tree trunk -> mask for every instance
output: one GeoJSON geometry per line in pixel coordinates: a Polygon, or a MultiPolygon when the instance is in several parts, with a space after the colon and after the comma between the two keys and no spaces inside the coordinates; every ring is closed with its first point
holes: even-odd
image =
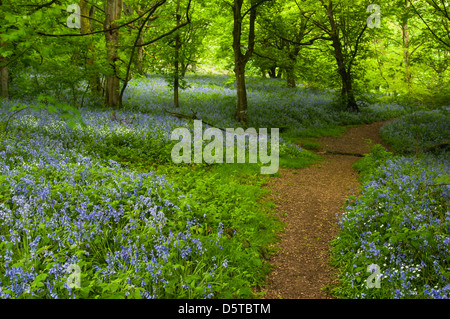
{"type": "MultiPolygon", "coordinates": [[[[9,62],[7,57],[0,57],[0,65],[4,65],[0,67],[0,96],[3,98],[9,98],[9,73],[8,66],[5,65],[9,62]]],[[[0,42],[0,47],[6,47],[6,43],[4,43],[0,42]]]]}
{"type": "MultiPolygon", "coordinates": [[[[2,65],[0,68],[0,96],[4,98],[9,98],[9,73],[8,66],[5,65],[8,63],[8,59],[9,58],[0,56],[0,65],[2,65]]],[[[5,47],[8,45],[7,44],[0,41],[0,47],[5,47]]],[[[0,6],[2,6],[2,0],[0,0],[0,6]]]]}
{"type": "MultiPolygon", "coordinates": [[[[0,96],[4,98],[9,98],[9,73],[8,66],[3,66],[5,67],[1,67],[0,73],[1,81],[1,86],[0,88],[1,94],[0,96]]],[[[8,58],[0,58],[0,64],[5,64],[8,62],[8,58]]]]}
{"type": "MultiPolygon", "coordinates": [[[[107,61],[111,68],[110,73],[106,77],[106,92],[105,103],[107,107],[117,108],[121,107],[120,91],[119,66],[118,64],[119,60],[118,48],[119,42],[119,29],[116,29],[105,32],[107,55],[107,61]]],[[[117,23],[114,21],[121,18],[122,6],[122,0],[106,0],[105,19],[105,29],[113,27],[117,27],[117,23]]]]}
{"type": "Polygon", "coordinates": [[[234,0],[233,15],[234,13],[233,40],[233,46],[235,61],[235,65],[234,70],[236,79],[237,87],[237,110],[235,115],[235,119],[240,122],[246,122],[247,102],[246,98],[245,77],[245,65],[243,61],[243,55],[241,51],[241,44],[242,22],[241,9],[243,4],[243,0],[234,0]]]}
{"type": "MultiPolygon", "coordinates": [[[[300,51],[300,46],[297,44],[291,45],[288,41],[286,44],[286,49],[288,53],[288,62],[285,68],[286,74],[287,87],[294,88],[296,87],[295,78],[295,69],[297,61],[297,57],[300,51]]],[[[300,42],[303,38],[305,33],[301,32],[300,32],[296,40],[298,42],[300,42]]]]}
{"type": "Polygon", "coordinates": [[[143,36],[141,35],[138,41],[138,45],[139,45],[137,49],[138,50],[137,55],[136,66],[138,74],[143,75],[144,75],[144,69],[143,60],[144,60],[143,56],[144,52],[144,48],[141,46],[140,46],[143,42],[143,36]]]}
{"type": "Polygon", "coordinates": [[[333,45],[335,52],[335,57],[338,67],[338,72],[341,78],[342,84],[341,97],[343,101],[347,106],[347,109],[354,111],[360,111],[356,103],[352,86],[352,81],[350,72],[346,68],[343,57],[341,44],[337,35],[333,39],[333,45]]]}
{"type": "Polygon", "coordinates": [[[352,86],[352,81],[350,73],[346,70],[345,66],[338,66],[338,71],[341,77],[342,82],[342,86],[341,95],[342,99],[347,106],[348,110],[357,112],[359,109],[356,103],[356,102],[352,86]]]}
{"type": "Polygon", "coordinates": [[[276,78],[276,66],[273,67],[271,67],[268,71],[268,75],[269,73],[270,78],[276,78]]]}
{"type": "Polygon", "coordinates": [[[294,72],[294,68],[287,68],[286,70],[286,74],[287,86],[291,88],[295,88],[296,86],[294,72]]]}
{"type": "MultiPolygon", "coordinates": [[[[178,32],[177,33],[175,39],[175,58],[174,83],[174,107],[177,108],[179,107],[179,53],[181,46],[180,36],[178,32]]],[[[181,15],[179,14],[180,6],[180,0],[177,0],[176,19],[176,23],[177,27],[179,27],[181,20],[181,15]]]]}
{"type": "Polygon", "coordinates": [[[402,26],[403,47],[403,61],[405,73],[405,83],[407,84],[408,90],[409,92],[411,88],[411,82],[412,76],[410,68],[410,64],[409,39],[409,32],[408,27],[409,26],[406,25],[402,26]]]}
{"type": "Polygon", "coordinates": [[[333,14],[333,9],[331,3],[327,8],[328,17],[330,22],[331,30],[330,36],[332,40],[332,45],[334,49],[334,53],[335,59],[337,63],[338,69],[338,74],[340,75],[342,83],[341,97],[343,101],[346,105],[348,110],[359,112],[359,108],[356,102],[352,86],[352,80],[351,76],[350,67],[347,69],[345,62],[344,57],[342,50],[342,45],[339,36],[339,31],[335,22],[333,14]]]}
{"type": "MultiPolygon", "coordinates": [[[[144,66],[144,47],[142,46],[144,39],[143,35],[141,34],[139,38],[137,43],[138,47],[136,48],[137,50],[137,54],[134,61],[134,64],[136,68],[136,72],[140,75],[145,75],[144,66]]],[[[141,9],[138,9],[137,12],[140,16],[141,15],[145,12],[141,9]]],[[[141,27],[144,22],[141,20],[138,21],[138,26],[141,27]]]]}
{"type": "Polygon", "coordinates": [[[238,122],[247,123],[247,98],[245,82],[245,67],[247,63],[252,55],[254,50],[255,40],[256,3],[252,0],[251,3],[251,7],[249,10],[250,14],[248,42],[248,46],[244,55],[241,51],[242,21],[243,19],[241,12],[244,0],[234,0],[233,11],[234,18],[233,33],[233,47],[235,62],[234,70],[237,83],[237,108],[235,118],[238,122]]]}
{"type": "Polygon", "coordinates": [[[239,64],[235,66],[235,73],[237,84],[237,107],[236,116],[235,116],[237,121],[246,123],[247,119],[247,99],[245,79],[245,65],[239,64]]]}
{"type": "Polygon", "coordinates": [[[187,72],[187,70],[189,66],[189,64],[182,61],[180,62],[181,64],[181,68],[180,73],[182,77],[185,77],[187,72]]]}
{"type": "Polygon", "coordinates": [[[176,46],[175,61],[174,88],[174,107],[177,108],[179,107],[179,62],[178,60],[179,56],[178,45],[179,40],[177,38],[176,42],[177,42],[176,46]]]}
{"type": "Polygon", "coordinates": [[[279,67],[278,72],[276,76],[276,78],[281,79],[282,77],[283,72],[283,68],[279,67]]]}
{"type": "MultiPolygon", "coordinates": [[[[87,55],[86,70],[88,74],[90,88],[92,93],[96,95],[100,95],[102,89],[101,85],[99,72],[96,71],[94,65],[95,61],[94,48],[94,43],[90,42],[87,47],[87,55]]],[[[88,2],[85,0],[80,0],[79,4],[81,16],[80,20],[81,34],[85,34],[89,33],[93,31],[91,25],[90,21],[88,17],[93,16],[94,11],[90,11],[88,2]]]]}
{"type": "Polygon", "coordinates": [[[405,83],[407,84],[408,92],[410,92],[411,88],[411,82],[412,76],[410,68],[410,52],[409,48],[410,42],[410,35],[408,25],[408,12],[410,5],[410,4],[407,0],[406,2],[405,11],[404,15],[402,19],[402,23],[401,27],[402,29],[403,57],[403,61],[405,73],[405,83]]]}

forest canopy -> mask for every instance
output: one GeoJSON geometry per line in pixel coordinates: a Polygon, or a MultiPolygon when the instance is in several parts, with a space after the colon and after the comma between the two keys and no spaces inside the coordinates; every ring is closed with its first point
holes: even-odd
{"type": "MultiPolygon", "coordinates": [[[[162,299],[347,298],[450,298],[450,4],[449,0],[119,0],[0,0],[0,298],[162,299]]],[[[272,307],[278,312],[288,307],[272,307]]]]}
{"type": "Polygon", "coordinates": [[[73,105],[78,107],[86,101],[82,97],[87,94],[103,105],[114,108],[122,107],[124,95],[130,80],[150,73],[163,74],[173,89],[174,107],[179,107],[179,91],[186,87],[183,79],[186,74],[212,71],[232,75],[236,85],[237,94],[235,119],[246,123],[248,106],[245,81],[245,76],[259,76],[284,79],[288,87],[302,86],[335,89],[345,108],[356,112],[369,93],[403,101],[425,103],[445,103],[449,98],[449,71],[450,23],[448,2],[435,0],[378,1],[375,5],[368,1],[251,0],[217,1],[187,0],[167,1],[114,0],[102,1],[16,1],[0,0],[0,44],[1,96],[6,97],[19,97],[41,94],[69,94],[73,105]]]}

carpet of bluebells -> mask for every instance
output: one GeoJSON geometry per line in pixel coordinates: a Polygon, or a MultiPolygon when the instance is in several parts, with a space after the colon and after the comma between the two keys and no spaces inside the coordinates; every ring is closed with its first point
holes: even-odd
{"type": "Polygon", "coordinates": [[[400,151],[411,152],[426,149],[442,143],[449,143],[450,139],[450,107],[429,111],[424,110],[415,112],[402,117],[387,124],[382,128],[381,133],[384,140],[395,149],[400,151]]]}
{"type": "MultiPolygon", "coordinates": [[[[247,81],[249,127],[261,128],[286,128],[293,134],[299,134],[305,136],[309,134],[317,135],[318,129],[332,126],[370,123],[399,116],[407,112],[404,107],[395,103],[361,103],[361,112],[357,114],[345,111],[336,101],[336,93],[330,90],[318,90],[300,87],[294,90],[287,88],[285,82],[277,79],[265,79],[248,77],[247,81]]],[[[191,75],[184,78],[187,83],[186,89],[180,92],[180,113],[192,115],[190,108],[197,112],[198,117],[217,127],[236,127],[233,121],[235,110],[235,85],[228,81],[229,77],[224,75],[206,76],[199,76],[191,75]]],[[[156,76],[151,76],[131,83],[126,100],[131,109],[154,114],[164,114],[163,108],[171,109],[172,101],[172,96],[164,79],[156,76]],[[146,94],[151,91],[158,93],[146,94]]]]}
{"type": "MultiPolygon", "coordinates": [[[[263,282],[268,267],[262,256],[263,248],[273,241],[279,225],[255,200],[263,195],[259,178],[253,177],[253,185],[242,185],[236,181],[184,167],[170,166],[170,132],[176,127],[190,125],[176,118],[128,111],[117,112],[117,119],[111,119],[111,112],[85,109],[81,113],[85,125],[70,125],[45,109],[30,107],[2,124],[0,135],[0,298],[180,298],[249,297],[253,295],[252,287],[263,282]],[[152,162],[168,164],[167,172],[173,176],[158,174],[144,167],[152,162]],[[125,159],[144,163],[131,169],[121,163],[125,159]],[[70,280],[79,274],[80,287],[70,280]]],[[[0,118],[5,119],[10,115],[9,108],[24,105],[23,101],[3,101],[0,118]]],[[[299,154],[304,151],[297,147],[292,147],[290,153],[299,154]]]]}
{"type": "MultiPolygon", "coordinates": [[[[199,169],[171,164],[170,153],[175,141],[171,141],[170,134],[177,126],[192,128],[192,123],[165,114],[168,88],[161,78],[149,85],[133,84],[125,99],[125,108],[112,117],[111,111],[91,107],[88,98],[79,115],[85,125],[70,123],[58,109],[68,109],[64,102],[47,95],[36,100],[3,100],[0,109],[0,267],[0,298],[199,298],[234,297],[247,298],[254,295],[252,288],[263,283],[269,267],[265,259],[281,225],[271,214],[265,203],[258,203],[257,199],[265,196],[258,166],[241,181],[208,171],[212,165],[197,165],[199,169]],[[138,110],[130,104],[135,95],[141,98],[151,97],[152,101],[140,100],[142,107],[138,110]],[[152,168],[167,172],[157,174],[152,168]]],[[[190,92],[190,106],[202,106],[206,100],[211,105],[227,98],[227,88],[221,88],[215,96],[206,85],[204,89],[197,88],[190,92]]],[[[307,163],[318,157],[284,140],[280,145],[280,156],[286,155],[294,159],[304,158],[307,163]]],[[[236,126],[223,111],[219,125],[236,126]]],[[[194,84],[202,86],[201,78],[194,84]]],[[[240,171],[238,164],[232,169],[240,171]]]]}
{"type": "Polygon", "coordinates": [[[213,293],[211,285],[213,276],[227,267],[227,259],[216,260],[215,266],[203,269],[205,276],[198,276],[197,266],[202,265],[206,247],[210,250],[220,245],[220,227],[214,242],[206,242],[193,233],[202,221],[190,215],[189,196],[174,189],[164,176],[158,176],[151,172],[141,173],[122,169],[120,165],[112,160],[106,165],[93,157],[86,155],[73,145],[77,136],[61,123],[49,122],[45,124],[25,115],[21,120],[24,125],[16,124],[24,133],[17,133],[4,139],[0,151],[0,281],[0,298],[34,297],[55,298],[102,296],[155,298],[175,295],[212,297],[213,293]],[[67,270],[70,265],[76,265],[82,269],[81,276],[82,288],[77,290],[69,288],[67,270]],[[25,131],[26,127],[38,126],[44,130],[25,131]]]}
{"type": "MultiPolygon", "coordinates": [[[[256,166],[255,173],[236,178],[217,173],[212,165],[174,165],[170,159],[170,151],[174,143],[170,138],[170,131],[181,126],[192,128],[192,123],[165,114],[164,108],[171,109],[171,95],[165,79],[158,77],[150,77],[131,82],[124,99],[124,107],[113,119],[109,110],[91,108],[88,97],[80,115],[85,125],[71,124],[61,118],[61,114],[48,112],[52,108],[57,110],[61,104],[33,107],[33,101],[1,101],[0,111],[0,298],[247,298],[255,296],[253,288],[263,283],[270,268],[265,260],[281,226],[270,212],[270,206],[263,199],[266,193],[261,186],[265,183],[256,166]],[[11,107],[31,106],[9,119],[11,107]]],[[[377,185],[386,185],[382,193],[393,198],[388,199],[380,195],[379,202],[405,218],[401,227],[408,227],[414,220],[430,233],[439,228],[439,237],[429,235],[426,242],[418,240],[416,247],[435,247],[426,251],[430,256],[407,255],[409,241],[402,237],[389,244],[400,252],[389,261],[372,260],[370,254],[380,255],[378,243],[371,220],[364,221],[372,228],[354,238],[351,251],[367,251],[367,258],[351,260],[351,265],[358,265],[347,273],[352,284],[360,284],[356,274],[367,260],[390,266],[382,269],[386,277],[400,269],[390,267],[398,263],[415,273],[420,271],[428,286],[416,293],[444,296],[448,287],[443,279],[432,272],[445,276],[448,265],[448,202],[448,188],[425,188],[439,172],[448,170],[442,157],[436,157],[426,168],[424,175],[415,176],[405,172],[414,182],[422,206],[419,215],[406,214],[399,197],[411,205],[409,194],[394,198],[392,187],[410,187],[404,180],[399,186],[389,179],[408,167],[424,165],[401,158],[385,167],[392,167],[390,175],[369,188],[378,195],[377,185]]],[[[361,124],[399,116],[406,112],[397,104],[374,104],[363,106],[360,114],[344,112],[337,106],[332,92],[315,92],[308,89],[288,89],[279,81],[249,79],[249,126],[257,128],[285,127],[293,134],[317,134],[319,129],[346,124],[361,124]]],[[[236,127],[233,121],[235,90],[226,77],[214,76],[186,77],[187,88],[180,93],[182,107],[175,112],[191,115],[191,108],[198,112],[197,116],[217,127],[236,127]]],[[[282,139],[280,146],[280,157],[287,156],[292,160],[309,163],[318,157],[282,139]]],[[[372,218],[373,210],[359,208],[358,203],[342,222],[343,228],[351,224],[366,229],[358,221],[372,218]]],[[[409,295],[410,280],[399,286],[395,296],[409,295]]],[[[395,229],[393,222],[381,219],[384,229],[395,229]]],[[[421,228],[403,234],[413,238],[421,228]]],[[[402,278],[410,278],[410,272],[400,272],[402,278]]],[[[240,166],[235,164],[232,170],[236,176],[240,166]]],[[[348,253],[340,256],[344,261],[348,253]]],[[[381,171],[373,176],[383,176],[381,171]]],[[[369,201],[365,205],[376,205],[369,201]]]]}
{"type": "MultiPolygon", "coordinates": [[[[169,133],[172,128],[186,124],[175,118],[156,117],[146,114],[133,113],[136,119],[130,124],[113,121],[107,111],[82,111],[85,126],[70,126],[45,110],[25,110],[9,124],[9,133],[1,135],[0,154],[0,298],[183,298],[252,297],[252,287],[263,281],[267,267],[262,256],[262,247],[273,241],[278,224],[264,212],[264,207],[254,201],[264,194],[259,180],[256,176],[251,186],[243,186],[238,182],[228,181],[222,176],[193,171],[188,167],[169,166],[167,172],[174,176],[159,175],[136,165],[139,169],[130,169],[108,157],[140,159],[146,164],[170,153],[169,133]],[[80,268],[81,289],[71,287],[69,270],[74,265],[80,268]]],[[[117,112],[119,118],[131,118],[131,113],[117,112]]]]}
{"type": "MultiPolygon", "coordinates": [[[[363,184],[362,193],[358,198],[350,198],[344,214],[339,217],[340,234],[333,242],[332,261],[340,270],[340,284],[333,290],[338,296],[346,298],[419,298],[448,299],[450,295],[450,202],[449,192],[450,154],[444,149],[433,153],[403,154],[392,154],[379,145],[373,148],[372,153],[356,163],[355,168],[361,171],[363,184]]],[[[448,114],[443,110],[439,117],[437,111],[419,113],[423,120],[423,125],[430,130],[420,135],[419,145],[425,146],[448,140],[448,114]]],[[[407,115],[387,124],[382,130],[386,141],[396,141],[397,149],[410,150],[413,126],[412,115],[407,115]]]]}

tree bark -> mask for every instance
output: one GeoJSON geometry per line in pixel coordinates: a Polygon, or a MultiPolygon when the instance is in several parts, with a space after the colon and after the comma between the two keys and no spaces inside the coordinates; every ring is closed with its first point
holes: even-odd
{"type": "MultiPolygon", "coordinates": [[[[289,61],[285,68],[286,74],[287,87],[294,88],[296,87],[295,78],[295,68],[297,60],[297,57],[300,51],[300,47],[298,44],[292,45],[288,42],[286,44],[286,48],[288,52],[288,61],[289,61]]],[[[301,41],[304,36],[303,32],[300,32],[297,41],[301,41]]]]}
{"type": "Polygon", "coordinates": [[[406,0],[404,11],[405,10],[404,14],[402,18],[402,26],[401,24],[402,32],[403,54],[403,60],[405,75],[405,83],[407,84],[408,92],[410,92],[411,88],[411,84],[412,76],[410,68],[410,62],[411,56],[409,48],[410,44],[410,36],[408,24],[408,11],[411,4],[406,0]]]}
{"type": "MultiPolygon", "coordinates": [[[[5,98],[9,98],[9,71],[7,66],[3,66],[5,67],[1,67],[1,97],[5,98]]],[[[7,63],[9,59],[5,58],[1,58],[0,60],[0,64],[7,63]]]]}
{"type": "MultiPolygon", "coordinates": [[[[8,57],[4,57],[0,56],[0,65],[5,65],[0,67],[0,96],[4,98],[9,98],[9,70],[7,65],[8,61],[8,57]]],[[[6,49],[7,44],[0,41],[0,47],[5,47],[6,49]]],[[[0,0],[0,6],[2,6],[2,0],[0,0]]]]}
{"type": "Polygon", "coordinates": [[[182,61],[180,62],[181,64],[181,68],[180,73],[182,77],[185,77],[189,66],[189,63],[187,63],[182,61]]]}
{"type": "Polygon", "coordinates": [[[279,67],[278,72],[276,76],[276,78],[281,79],[282,77],[283,72],[283,68],[281,67],[279,67]]]}
{"type": "MultiPolygon", "coordinates": [[[[120,91],[119,64],[118,66],[119,56],[118,52],[119,38],[119,28],[105,32],[107,56],[107,61],[111,68],[110,73],[106,77],[106,92],[105,103],[107,107],[117,108],[121,107],[120,91]]],[[[117,27],[117,23],[114,21],[121,18],[122,6],[123,5],[122,0],[106,0],[105,16],[105,29],[113,27],[117,27]]]]}
{"type": "MultiPolygon", "coordinates": [[[[179,33],[177,32],[176,36],[175,37],[175,55],[174,68],[175,66],[174,75],[174,107],[177,108],[179,107],[179,54],[181,46],[181,42],[179,33]]],[[[177,0],[176,17],[176,24],[178,28],[181,22],[181,16],[179,12],[180,10],[180,0],[177,0]]]]}
{"type": "Polygon", "coordinates": [[[255,41],[255,32],[256,10],[257,5],[255,0],[251,0],[251,6],[249,10],[250,16],[249,27],[248,46],[244,55],[241,50],[242,23],[243,17],[241,12],[244,0],[234,0],[233,11],[234,22],[233,29],[233,47],[235,63],[234,71],[235,73],[237,84],[237,108],[235,116],[236,121],[246,124],[247,120],[247,111],[248,107],[245,80],[245,67],[253,53],[255,41]]]}
{"type": "Polygon", "coordinates": [[[237,110],[235,115],[235,119],[240,122],[246,120],[247,102],[245,97],[246,93],[245,84],[245,64],[243,67],[243,55],[241,52],[241,42],[242,22],[241,9],[243,4],[243,0],[234,0],[233,13],[234,17],[233,34],[233,47],[235,63],[234,71],[235,73],[237,88],[237,110]]]}
{"type": "Polygon", "coordinates": [[[342,47],[338,35],[333,36],[333,45],[335,53],[335,57],[338,67],[338,72],[341,78],[342,84],[341,96],[348,109],[352,111],[360,111],[356,103],[352,86],[352,81],[350,72],[346,68],[342,52],[342,47]]]}
{"type": "MultiPolygon", "coordinates": [[[[136,49],[138,50],[136,64],[136,68],[139,75],[144,75],[144,66],[143,62],[144,58],[144,48],[140,46],[136,49]]],[[[143,36],[141,35],[138,41],[138,45],[141,45],[143,42],[143,36]]]]}
{"type": "Polygon", "coordinates": [[[295,88],[296,86],[295,78],[294,73],[294,68],[287,68],[286,71],[286,76],[287,86],[291,88],[295,88]]]}
{"type": "MultiPolygon", "coordinates": [[[[0,96],[3,98],[9,98],[9,73],[8,66],[2,66],[0,69],[0,83],[1,81],[0,88],[0,96]]],[[[6,58],[0,57],[0,65],[3,65],[8,63],[8,59],[9,58],[5,57],[6,58]]],[[[6,44],[0,42],[0,46],[6,46],[6,44]]]]}
{"type": "Polygon", "coordinates": [[[235,117],[238,122],[246,123],[247,119],[247,99],[245,79],[245,65],[242,63],[240,63],[235,66],[235,73],[237,84],[237,109],[235,117]]]}
{"type": "Polygon", "coordinates": [[[261,69],[261,76],[264,78],[268,77],[266,75],[266,71],[263,69],[261,69]]]}
{"type": "Polygon", "coordinates": [[[327,13],[331,28],[330,36],[332,40],[332,45],[334,49],[334,55],[338,68],[338,74],[340,75],[342,83],[341,97],[343,101],[346,105],[348,110],[355,111],[359,111],[359,108],[356,102],[352,86],[352,81],[350,69],[350,64],[347,70],[347,68],[342,50],[342,45],[339,36],[339,31],[334,19],[333,11],[332,2],[330,1],[327,7],[327,13]]]}
{"type": "MultiPolygon", "coordinates": [[[[143,34],[141,34],[137,42],[138,47],[137,48],[137,53],[136,57],[134,61],[134,64],[136,68],[136,72],[140,75],[144,75],[145,74],[144,69],[144,47],[142,46],[144,39],[143,34]]],[[[141,15],[145,12],[144,11],[141,7],[137,11],[138,14],[141,15]]],[[[140,19],[138,22],[138,27],[140,28],[144,22],[140,19]]]]}
{"type": "Polygon", "coordinates": [[[276,78],[276,67],[274,67],[276,66],[272,67],[268,70],[268,75],[269,73],[270,78],[276,78]]]}
{"type": "MultiPolygon", "coordinates": [[[[100,95],[102,90],[99,72],[95,71],[95,66],[94,43],[90,42],[87,47],[87,57],[86,68],[88,75],[90,88],[92,93],[96,95],[100,95]]],[[[81,17],[80,21],[81,33],[85,34],[89,33],[93,31],[91,25],[90,21],[88,17],[92,16],[94,11],[90,11],[88,2],[85,0],[80,0],[79,4],[80,8],[81,17]]]]}

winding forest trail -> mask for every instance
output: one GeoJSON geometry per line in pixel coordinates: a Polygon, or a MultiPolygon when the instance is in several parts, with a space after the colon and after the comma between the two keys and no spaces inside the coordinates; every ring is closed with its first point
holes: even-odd
{"type": "Polygon", "coordinates": [[[322,149],[317,153],[326,158],[321,162],[302,169],[280,169],[281,178],[274,178],[268,186],[275,199],[278,217],[285,223],[286,228],[280,235],[279,250],[269,261],[274,267],[268,278],[268,284],[263,298],[272,299],[326,299],[333,298],[321,288],[327,285],[331,284],[337,280],[337,271],[329,265],[330,241],[338,235],[337,214],[342,213],[346,198],[352,195],[358,195],[360,191],[360,184],[358,180],[358,173],[351,167],[362,155],[370,152],[366,139],[370,139],[375,144],[381,144],[386,146],[382,141],[379,133],[380,129],[385,122],[378,122],[348,129],[344,135],[338,138],[327,137],[318,139],[322,149]]]}

